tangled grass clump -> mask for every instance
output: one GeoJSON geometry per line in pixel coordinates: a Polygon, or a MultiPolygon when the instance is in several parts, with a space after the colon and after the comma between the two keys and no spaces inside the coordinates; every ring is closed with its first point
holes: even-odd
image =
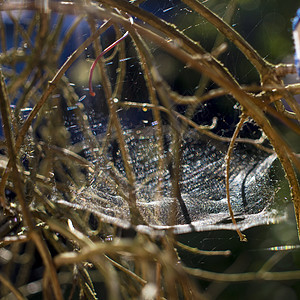
{"type": "MultiPolygon", "coordinates": [[[[200,152],[194,151],[192,157],[184,156],[189,138],[206,136],[208,149],[216,151],[210,157],[217,157],[218,169],[208,172],[213,166],[205,166],[197,173],[204,182],[214,179],[217,191],[224,194],[215,202],[227,205],[231,228],[236,230],[241,240],[247,240],[238,224],[250,210],[255,219],[253,207],[247,211],[236,211],[234,204],[247,196],[240,194],[234,198],[232,185],[239,181],[232,177],[244,176],[241,188],[257,184],[254,195],[265,189],[264,176],[277,156],[287,179],[298,226],[300,222],[300,191],[296,171],[300,169],[299,157],[276,127],[274,120],[280,121],[293,134],[299,135],[300,108],[294,97],[300,93],[300,84],[285,85],[282,77],[296,72],[294,65],[284,64],[273,65],[266,60],[229,24],[237,1],[230,1],[224,20],[197,0],[182,0],[181,5],[194,16],[203,18],[219,32],[217,40],[232,43],[242,52],[259,74],[260,84],[242,85],[218,59],[226,50],[226,43],[220,42],[209,52],[174,25],[141,8],[144,1],[104,0],[99,1],[23,1],[0,1],[1,76],[0,105],[2,123],[0,201],[2,205],[0,239],[1,266],[0,270],[1,298],[12,294],[19,300],[42,292],[44,299],[207,299],[211,297],[197,283],[195,278],[207,281],[228,283],[263,280],[300,280],[300,272],[297,268],[281,272],[270,271],[284,255],[275,253],[259,270],[240,273],[213,272],[185,266],[180,257],[182,250],[198,255],[230,257],[231,251],[202,251],[180,243],[173,230],[178,224],[178,219],[191,229],[194,225],[183,190],[185,170],[189,170],[193,179],[194,175],[187,162],[193,162],[198,169],[195,159],[200,152]],[[239,116],[230,137],[219,134],[216,128],[224,116],[212,118],[204,124],[197,121],[197,114],[204,103],[209,103],[218,98],[222,100],[233,99],[237,102],[239,116]],[[192,95],[183,95],[169,83],[160,67],[159,57],[164,57],[199,76],[199,86],[192,95]],[[153,197],[142,206],[153,207],[153,217],[158,223],[162,215],[166,216],[165,228],[155,228],[141,212],[142,189],[154,181],[153,197]],[[115,40],[120,41],[108,56],[101,55],[103,45],[108,43],[104,34],[112,26],[115,40]],[[91,58],[97,57],[95,76],[91,84],[102,83],[92,93],[93,99],[88,93],[88,73],[91,58]],[[239,137],[244,125],[256,123],[257,138],[239,137]],[[105,208],[105,213],[99,214],[95,206],[85,205],[91,197],[105,208]],[[136,154],[129,146],[137,140],[146,148],[136,154]],[[74,49],[74,36],[78,37],[80,30],[84,31],[79,44],[74,49]],[[239,148],[239,162],[243,167],[235,164],[235,147],[239,148]],[[139,120],[139,126],[132,126],[136,120],[126,123],[126,113],[130,118],[139,120]],[[265,153],[261,159],[247,158],[253,154],[265,153]],[[117,206],[125,219],[114,214],[117,206]],[[151,134],[144,134],[151,127],[151,134]]],[[[263,205],[255,213],[266,213],[263,205]]]]}

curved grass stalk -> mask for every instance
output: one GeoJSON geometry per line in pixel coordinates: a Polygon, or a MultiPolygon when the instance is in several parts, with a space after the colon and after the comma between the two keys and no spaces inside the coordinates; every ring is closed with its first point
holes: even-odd
{"type": "MultiPolygon", "coordinates": [[[[158,167],[157,190],[157,196],[159,200],[162,192],[163,176],[162,172],[163,172],[165,166],[164,157],[164,144],[162,124],[162,120],[158,106],[159,103],[156,95],[155,88],[154,79],[151,71],[154,67],[153,62],[153,58],[149,50],[140,36],[134,32],[131,36],[135,44],[137,53],[138,52],[141,62],[142,67],[144,71],[144,76],[149,93],[150,102],[152,106],[153,117],[158,126],[155,126],[155,130],[157,138],[158,150],[158,167]]],[[[160,208],[158,208],[157,215],[159,215],[160,208]]],[[[141,108],[145,108],[145,106],[141,108]]]]}
{"type": "Polygon", "coordinates": [[[11,282],[1,274],[0,275],[0,282],[10,290],[16,298],[18,300],[24,300],[26,299],[19,290],[17,290],[11,282]]]}
{"type": "Polygon", "coordinates": [[[272,65],[262,58],[254,48],[236,31],[227,23],[223,21],[223,20],[197,0],[183,0],[188,6],[205,18],[212,24],[221,32],[223,33],[225,37],[232,41],[241,51],[247,58],[256,68],[260,74],[265,75],[265,73],[269,72],[269,69],[272,65]]]}
{"type": "Polygon", "coordinates": [[[203,270],[199,269],[195,269],[184,267],[184,270],[189,274],[196,277],[207,281],[230,282],[240,282],[255,281],[260,280],[260,281],[295,280],[300,280],[300,271],[293,271],[271,272],[251,272],[247,273],[227,274],[217,273],[203,270]]]}
{"type": "MultiPolygon", "coordinates": [[[[116,55],[118,52],[118,64],[117,71],[118,69],[116,84],[115,88],[113,92],[113,99],[119,99],[121,98],[125,80],[126,72],[126,65],[127,65],[125,60],[126,56],[126,52],[125,43],[119,43],[119,46],[114,48],[113,52],[110,56],[106,58],[106,61],[111,61],[116,55]]],[[[117,36],[120,36],[120,32],[116,30],[117,36]]]]}
{"type": "Polygon", "coordinates": [[[104,55],[115,47],[123,40],[128,36],[128,30],[124,35],[109,46],[100,53],[95,60],[92,65],[90,69],[89,81],[89,85],[90,95],[94,97],[96,95],[92,88],[92,78],[94,70],[97,64],[101,57],[105,56],[104,55]]]}
{"type": "Polygon", "coordinates": [[[241,233],[242,232],[238,229],[237,225],[231,205],[230,200],[230,185],[229,181],[230,175],[230,163],[231,157],[237,137],[242,127],[247,119],[247,117],[244,113],[240,116],[240,120],[238,123],[236,127],[233,135],[230,142],[227,153],[225,157],[226,169],[225,173],[226,191],[227,202],[230,215],[232,222],[236,227],[236,230],[239,236],[241,241],[247,241],[247,239],[245,235],[241,233]]]}
{"type": "Polygon", "coordinates": [[[210,250],[212,251],[200,250],[197,248],[191,247],[177,241],[176,244],[178,246],[182,249],[191,253],[196,254],[208,256],[229,256],[232,254],[230,250],[220,251],[210,250]]]}

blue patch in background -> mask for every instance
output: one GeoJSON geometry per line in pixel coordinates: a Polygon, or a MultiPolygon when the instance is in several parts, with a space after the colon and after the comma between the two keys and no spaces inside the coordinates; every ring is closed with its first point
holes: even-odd
{"type": "Polygon", "coordinates": [[[297,11],[296,17],[294,18],[292,23],[293,33],[295,48],[295,63],[298,75],[300,78],[300,7],[297,11]]]}

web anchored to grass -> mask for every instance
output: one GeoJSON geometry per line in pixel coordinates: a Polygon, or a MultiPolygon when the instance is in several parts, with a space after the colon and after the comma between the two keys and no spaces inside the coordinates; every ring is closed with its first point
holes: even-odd
{"type": "Polygon", "coordinates": [[[229,256],[231,251],[201,251],[176,241],[176,234],[217,230],[236,230],[241,240],[246,241],[243,231],[254,226],[279,222],[286,217],[286,200],[277,196],[282,178],[274,170],[277,157],[288,181],[298,227],[300,222],[300,193],[296,170],[300,170],[299,157],[274,124],[279,121],[291,135],[299,135],[300,108],[293,96],[300,93],[300,84],[286,85],[281,78],[296,72],[295,67],[287,64],[273,65],[261,57],[229,24],[238,3],[229,1],[224,20],[198,1],[182,0],[180,11],[189,11],[188,17],[201,18],[218,30],[214,48],[209,52],[177,27],[142,8],[143,1],[104,0],[91,2],[72,1],[68,2],[52,1],[41,4],[37,1],[20,2],[0,1],[1,73],[0,106],[3,125],[0,194],[2,208],[1,250],[10,256],[1,268],[0,280],[4,287],[2,296],[12,293],[19,299],[42,290],[46,300],[78,297],[92,299],[103,296],[97,287],[102,281],[107,298],[176,299],[205,299],[210,296],[200,289],[191,278],[196,277],[211,281],[291,280],[300,278],[298,269],[279,272],[270,271],[285,255],[276,253],[256,272],[237,274],[214,273],[178,264],[182,250],[199,255],[229,256]],[[260,82],[248,85],[239,83],[218,58],[228,50],[225,42],[231,43],[239,49],[258,72],[260,82]],[[188,74],[187,78],[197,77],[200,81],[193,93],[183,95],[161,67],[165,58],[188,74]],[[37,291],[31,292],[35,246],[41,256],[41,263],[45,268],[42,285],[36,280],[37,291]],[[236,102],[235,119],[232,127],[225,112],[227,99],[236,102]],[[204,108],[217,99],[222,103],[222,114],[204,108]],[[28,263],[21,263],[19,258],[22,251],[30,252],[28,263]],[[15,279],[11,270],[17,266],[22,271],[15,279]],[[255,131],[247,135],[242,128],[248,126],[255,131]],[[82,38],[78,46],[74,47],[74,36],[82,38]],[[120,236],[129,234],[134,233],[130,239],[120,236]],[[222,123],[231,128],[221,128],[222,123]],[[31,240],[35,245],[30,251],[31,240]]]}

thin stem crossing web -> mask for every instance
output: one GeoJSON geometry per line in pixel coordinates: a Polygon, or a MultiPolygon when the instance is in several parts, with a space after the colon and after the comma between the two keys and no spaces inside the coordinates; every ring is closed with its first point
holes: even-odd
{"type": "Polygon", "coordinates": [[[89,91],[90,95],[94,97],[96,95],[92,88],[92,79],[94,70],[100,58],[104,56],[104,55],[115,47],[123,40],[127,37],[129,32],[127,30],[126,33],[120,38],[113,43],[102,51],[97,57],[93,63],[90,69],[89,80],[89,91]]]}

